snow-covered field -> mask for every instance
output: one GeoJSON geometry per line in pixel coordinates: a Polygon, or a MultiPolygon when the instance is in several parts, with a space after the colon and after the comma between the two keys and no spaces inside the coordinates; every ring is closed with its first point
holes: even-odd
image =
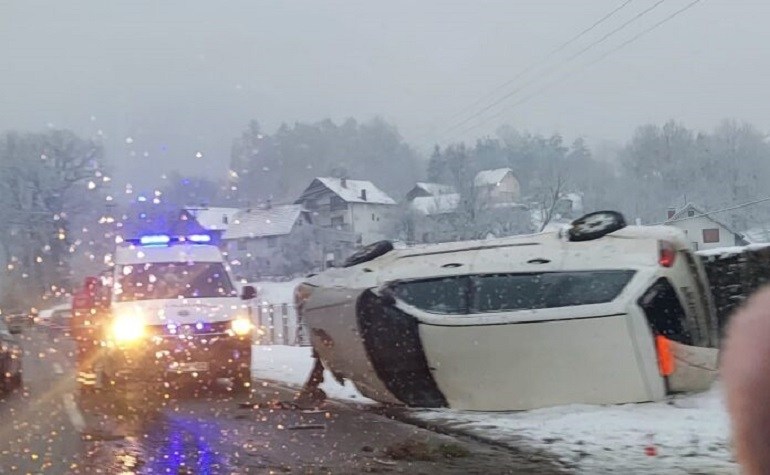
{"type": "MultiPolygon", "coordinates": [[[[728,419],[723,407],[721,391],[715,387],[708,393],[675,397],[666,402],[612,406],[574,405],[520,412],[492,413],[445,410],[414,410],[412,415],[422,421],[440,425],[490,440],[517,446],[525,444],[551,452],[567,465],[583,473],[611,473],[730,474],[738,472],[730,448],[728,419]]],[[[270,346],[254,346],[252,371],[255,377],[299,386],[305,381],[312,367],[311,349],[304,347],[270,346]]],[[[374,404],[358,393],[350,383],[342,387],[327,373],[322,387],[330,397],[350,402],[374,404]]]]}

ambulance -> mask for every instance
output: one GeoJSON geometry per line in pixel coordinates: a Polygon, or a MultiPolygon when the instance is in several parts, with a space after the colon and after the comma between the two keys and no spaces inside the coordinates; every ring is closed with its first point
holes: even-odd
{"type": "Polygon", "coordinates": [[[94,366],[101,387],[110,387],[125,379],[158,381],[179,376],[210,380],[230,378],[237,387],[248,387],[250,383],[251,348],[253,330],[249,301],[256,296],[255,288],[246,286],[239,290],[234,283],[222,254],[209,235],[200,234],[188,236],[147,235],[121,243],[117,248],[113,258],[114,266],[111,272],[109,313],[103,325],[102,346],[94,366]]]}

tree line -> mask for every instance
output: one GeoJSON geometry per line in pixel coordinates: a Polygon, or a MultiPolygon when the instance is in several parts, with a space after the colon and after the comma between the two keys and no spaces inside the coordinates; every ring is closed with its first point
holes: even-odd
{"type": "Polygon", "coordinates": [[[20,304],[23,294],[39,294],[76,285],[80,267],[102,265],[98,249],[105,253],[114,245],[113,234],[104,232],[156,211],[170,212],[184,205],[254,206],[270,201],[277,203],[293,201],[316,175],[369,179],[399,201],[417,181],[431,181],[451,185],[462,194],[468,194],[475,174],[482,169],[510,167],[521,184],[523,205],[544,207],[558,192],[582,194],[584,210],[615,209],[646,224],[664,221],[668,207],[680,207],[689,201],[706,210],[733,208],[717,216],[738,231],[770,223],[770,204],[740,205],[767,197],[765,184],[770,182],[770,144],[765,133],[750,124],[726,120],[710,131],[697,131],[675,121],[640,126],[629,140],[610,155],[597,156],[581,137],[567,144],[561,135],[532,134],[505,126],[471,144],[459,142],[436,147],[425,157],[402,137],[396,127],[380,118],[362,122],[350,119],[339,124],[330,120],[281,126],[270,134],[253,120],[233,142],[227,176],[218,178],[186,176],[182,171],[169,171],[167,183],[157,194],[131,203],[111,204],[108,190],[109,164],[101,144],[63,129],[34,133],[7,132],[0,139],[0,232],[0,259],[3,263],[0,298],[6,307],[20,304]]]}

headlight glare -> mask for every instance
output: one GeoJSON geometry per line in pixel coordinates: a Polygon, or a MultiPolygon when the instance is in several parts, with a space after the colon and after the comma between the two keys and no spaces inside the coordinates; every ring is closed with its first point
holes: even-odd
{"type": "Polygon", "coordinates": [[[113,323],[112,328],[112,338],[119,343],[130,343],[142,339],[145,335],[145,325],[143,319],[137,315],[128,314],[118,316],[113,323]]]}
{"type": "Polygon", "coordinates": [[[246,318],[241,317],[237,318],[231,322],[231,328],[234,333],[239,336],[244,336],[250,333],[252,326],[250,321],[246,318]]]}

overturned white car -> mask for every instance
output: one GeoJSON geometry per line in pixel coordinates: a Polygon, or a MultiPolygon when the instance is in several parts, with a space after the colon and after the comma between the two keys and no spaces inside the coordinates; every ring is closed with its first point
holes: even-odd
{"type": "Polygon", "coordinates": [[[422,246],[396,250],[382,241],[351,257],[348,267],[330,270],[309,278],[297,288],[297,298],[315,350],[325,366],[339,377],[351,380],[365,396],[384,403],[477,410],[520,410],[570,403],[621,403],[660,400],[669,392],[706,389],[716,376],[717,334],[713,306],[704,270],[681,231],[671,227],[626,227],[621,214],[601,211],[577,220],[569,230],[526,236],[422,246]]]}

